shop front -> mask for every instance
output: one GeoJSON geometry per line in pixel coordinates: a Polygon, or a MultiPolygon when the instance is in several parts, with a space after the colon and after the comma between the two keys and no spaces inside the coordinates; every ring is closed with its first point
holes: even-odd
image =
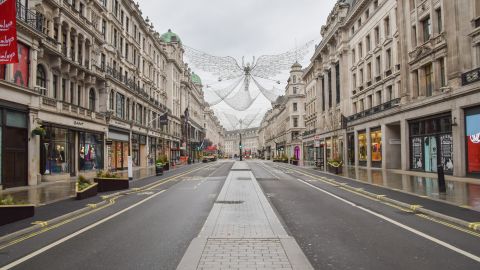
{"type": "Polygon", "coordinates": [[[367,166],[367,135],[365,130],[363,131],[359,131],[358,134],[358,157],[359,165],[362,166],[367,166]]]}
{"type": "Polygon", "coordinates": [[[104,169],[104,135],[100,133],[82,131],[78,133],[79,151],[79,172],[84,172],[102,170],[104,169]]]}
{"type": "Polygon", "coordinates": [[[136,166],[147,166],[147,162],[146,143],[146,135],[144,135],[133,133],[132,136],[132,155],[133,165],[136,166]]]}
{"type": "Polygon", "coordinates": [[[71,176],[75,175],[75,131],[68,128],[48,123],[44,123],[43,127],[45,130],[45,136],[41,137],[40,146],[40,173],[45,176],[53,176],[60,175],[71,176]]]}
{"type": "Polygon", "coordinates": [[[170,160],[172,164],[176,164],[180,159],[180,143],[177,141],[172,141],[171,144],[170,152],[171,152],[170,156],[170,160]]]}
{"type": "Polygon", "coordinates": [[[465,137],[466,145],[466,154],[467,158],[466,167],[467,175],[476,177],[480,177],[480,107],[465,109],[465,129],[466,139],[465,137]]]}
{"type": "Polygon", "coordinates": [[[353,166],[355,165],[355,138],[354,133],[350,133],[348,134],[347,135],[347,164],[353,166]]]}
{"type": "Polygon", "coordinates": [[[382,165],[382,133],[380,128],[375,128],[377,129],[373,129],[370,131],[371,143],[371,163],[372,167],[376,167],[380,168],[382,165]]]}
{"type": "Polygon", "coordinates": [[[28,140],[28,115],[26,109],[24,111],[22,105],[7,104],[2,102],[0,105],[0,184],[5,188],[24,186],[28,184],[28,140]]]}
{"type": "Polygon", "coordinates": [[[409,121],[410,141],[410,168],[413,170],[429,172],[437,172],[437,166],[442,165],[446,174],[453,174],[453,142],[451,126],[451,114],[446,114],[420,119],[409,121]]]}
{"type": "MultiPolygon", "coordinates": [[[[75,176],[79,173],[95,172],[104,168],[104,137],[103,133],[90,131],[74,127],[70,127],[48,122],[43,122],[42,127],[45,131],[45,135],[40,138],[40,173],[45,181],[63,179],[66,177],[75,176]]],[[[74,120],[73,123],[77,123],[81,126],[86,123],[74,120]]]]}
{"type": "Polygon", "coordinates": [[[122,170],[128,167],[129,143],[129,135],[128,131],[124,130],[117,130],[109,129],[108,136],[107,144],[108,162],[108,168],[111,170],[122,170]]]}

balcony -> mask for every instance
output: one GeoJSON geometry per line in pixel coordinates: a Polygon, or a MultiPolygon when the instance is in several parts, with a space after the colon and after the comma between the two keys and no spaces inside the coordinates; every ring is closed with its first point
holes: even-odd
{"type": "Polygon", "coordinates": [[[480,81],[480,68],[476,68],[476,69],[471,70],[462,74],[461,76],[462,80],[462,85],[466,85],[474,83],[480,81]]]}
{"type": "Polygon", "coordinates": [[[387,77],[391,75],[392,74],[392,70],[390,69],[389,69],[385,71],[385,77],[387,77]]]}
{"type": "Polygon", "coordinates": [[[17,21],[21,21],[24,22],[32,28],[36,30],[37,31],[42,33],[43,27],[43,15],[35,13],[35,12],[25,7],[20,0],[16,0],[16,13],[17,21]]]}
{"type": "Polygon", "coordinates": [[[392,108],[400,103],[400,98],[397,98],[371,108],[347,117],[347,122],[351,122],[368,116],[373,115],[380,112],[385,111],[392,108]]]}

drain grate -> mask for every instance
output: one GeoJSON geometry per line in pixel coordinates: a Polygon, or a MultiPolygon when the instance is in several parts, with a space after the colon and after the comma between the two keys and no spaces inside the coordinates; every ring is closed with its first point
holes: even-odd
{"type": "Polygon", "coordinates": [[[215,203],[222,204],[241,204],[245,201],[239,201],[241,200],[236,201],[232,200],[233,201],[223,200],[224,201],[220,200],[219,201],[215,201],[215,203]]]}
{"type": "Polygon", "coordinates": [[[276,178],[256,178],[258,182],[259,181],[277,181],[280,179],[276,178]]]}
{"type": "Polygon", "coordinates": [[[249,177],[239,177],[237,178],[235,179],[237,180],[253,180],[249,177]]]}

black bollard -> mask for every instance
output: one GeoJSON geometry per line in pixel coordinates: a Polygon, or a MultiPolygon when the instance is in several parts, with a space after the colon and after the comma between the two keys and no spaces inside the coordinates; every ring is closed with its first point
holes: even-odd
{"type": "Polygon", "coordinates": [[[438,183],[439,193],[446,193],[446,189],[445,178],[444,172],[443,165],[439,165],[438,167],[437,165],[438,183]]]}

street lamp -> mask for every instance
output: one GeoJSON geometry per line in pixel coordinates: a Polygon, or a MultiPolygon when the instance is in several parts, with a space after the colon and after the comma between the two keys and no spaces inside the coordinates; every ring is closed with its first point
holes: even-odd
{"type": "Polygon", "coordinates": [[[242,150],[242,120],[239,120],[240,126],[240,131],[239,138],[240,140],[239,145],[240,161],[244,160],[243,159],[242,150]]]}

